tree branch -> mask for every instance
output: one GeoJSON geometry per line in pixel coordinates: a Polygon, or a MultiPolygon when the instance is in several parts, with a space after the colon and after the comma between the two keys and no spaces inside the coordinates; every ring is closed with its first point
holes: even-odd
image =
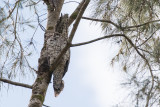
{"type": "Polygon", "coordinates": [[[109,20],[95,19],[94,18],[82,17],[82,19],[91,20],[91,21],[104,22],[109,23],[113,25],[117,28],[119,28],[123,30],[125,29],[136,28],[146,25],[151,23],[158,22],[160,21],[160,20],[155,20],[151,21],[141,24],[133,26],[130,26],[122,27],[113,22],[109,20]]]}
{"type": "Polygon", "coordinates": [[[88,5],[90,1],[91,0],[85,0],[85,3],[84,1],[83,5],[80,10],[77,16],[74,24],[70,34],[68,42],[71,43],[77,29],[80,21],[84,12],[88,5]]]}
{"type": "Polygon", "coordinates": [[[18,4],[21,0],[20,0],[16,1],[16,2],[12,10],[10,11],[8,16],[0,20],[0,24],[1,23],[11,17],[11,16],[18,4]]]}
{"type": "Polygon", "coordinates": [[[120,26],[109,20],[96,19],[94,18],[82,17],[82,19],[91,20],[91,21],[104,22],[109,23],[113,25],[117,28],[120,28],[120,26]]]}
{"type": "Polygon", "coordinates": [[[151,21],[141,24],[133,26],[122,27],[123,29],[127,29],[140,27],[151,23],[158,22],[160,21],[160,20],[155,20],[151,21]]]}
{"type": "Polygon", "coordinates": [[[100,40],[112,37],[120,36],[124,36],[124,34],[112,34],[114,35],[109,35],[95,39],[85,42],[75,44],[71,44],[71,48],[72,47],[80,46],[92,43],[100,40]]]}
{"type": "Polygon", "coordinates": [[[69,27],[77,17],[78,14],[85,1],[86,0],[81,1],[81,2],[72,14],[70,15],[69,20],[69,27]]]}
{"type": "Polygon", "coordinates": [[[30,85],[17,82],[14,82],[10,80],[0,78],[0,81],[10,84],[17,86],[20,86],[26,88],[32,89],[32,86],[30,85]]]}
{"type": "Polygon", "coordinates": [[[36,10],[35,13],[37,16],[38,23],[40,27],[43,31],[46,31],[46,29],[41,25],[39,17],[40,17],[37,12],[36,10]]]}
{"type": "Polygon", "coordinates": [[[115,35],[110,35],[99,38],[86,42],[76,44],[72,44],[71,47],[79,46],[84,45],[95,42],[99,40],[101,40],[107,38],[118,36],[121,36],[125,38],[131,45],[136,51],[141,58],[145,61],[149,68],[150,73],[152,80],[150,81],[152,81],[150,90],[149,91],[147,95],[146,101],[147,99],[146,104],[146,106],[144,107],[148,107],[151,94],[154,84],[154,77],[151,66],[150,66],[149,62],[145,56],[141,54],[137,47],[135,46],[131,40],[132,39],[130,39],[124,34],[113,34],[115,35]]]}
{"type": "Polygon", "coordinates": [[[79,2],[75,1],[70,1],[63,3],[65,4],[73,2],[80,4],[79,2]]]}
{"type": "Polygon", "coordinates": [[[149,62],[145,56],[141,54],[137,48],[133,43],[128,37],[124,35],[124,36],[130,44],[134,47],[136,51],[142,58],[146,63],[148,65],[151,77],[152,78],[151,82],[151,86],[149,91],[147,95],[146,102],[146,103],[145,107],[148,107],[150,99],[151,94],[154,84],[154,77],[151,66],[150,66],[149,62]]]}
{"type": "Polygon", "coordinates": [[[144,42],[137,46],[138,47],[142,46],[144,44],[150,39],[154,36],[153,35],[160,29],[158,29],[152,33],[150,37],[145,40],[144,42]]]}

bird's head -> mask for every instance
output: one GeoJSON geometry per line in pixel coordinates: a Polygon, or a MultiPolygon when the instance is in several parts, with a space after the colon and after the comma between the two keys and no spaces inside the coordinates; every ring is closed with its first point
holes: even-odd
{"type": "Polygon", "coordinates": [[[64,85],[64,81],[62,79],[61,84],[61,86],[60,87],[56,89],[55,87],[54,89],[54,93],[56,98],[61,92],[62,90],[63,92],[64,85]]]}

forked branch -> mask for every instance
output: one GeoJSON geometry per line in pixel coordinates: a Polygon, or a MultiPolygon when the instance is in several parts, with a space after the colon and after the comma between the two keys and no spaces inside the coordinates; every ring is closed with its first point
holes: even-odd
{"type": "Polygon", "coordinates": [[[136,51],[141,58],[145,61],[148,66],[152,80],[151,82],[151,86],[147,95],[146,102],[146,106],[144,107],[148,107],[151,95],[152,89],[153,91],[154,83],[154,77],[151,66],[149,62],[145,56],[141,54],[142,53],[138,50],[137,46],[135,46],[131,40],[132,39],[130,39],[124,34],[112,34],[114,35],[109,35],[95,39],[85,42],[81,43],[73,44],[71,44],[71,48],[72,47],[80,46],[92,43],[100,40],[112,37],[116,37],[121,36],[125,38],[136,51]]]}
{"type": "Polygon", "coordinates": [[[147,95],[146,102],[146,103],[145,107],[148,107],[151,95],[152,90],[154,86],[154,77],[151,66],[149,63],[149,62],[145,56],[146,55],[142,55],[138,49],[128,37],[124,35],[124,36],[130,44],[134,47],[136,51],[146,63],[148,66],[152,80],[151,82],[151,86],[147,95]]]}
{"type": "Polygon", "coordinates": [[[97,19],[93,18],[86,17],[82,17],[82,19],[84,19],[98,22],[102,22],[109,23],[113,25],[117,28],[124,30],[127,29],[136,28],[147,25],[147,24],[156,23],[154,22],[159,22],[160,20],[157,20],[149,21],[145,23],[137,25],[132,26],[128,26],[124,27],[120,26],[119,25],[115,23],[110,20],[97,19]]]}
{"type": "Polygon", "coordinates": [[[21,0],[17,0],[19,1],[16,1],[14,6],[12,10],[10,11],[8,16],[0,20],[0,24],[1,23],[11,17],[12,14],[16,8],[18,4],[21,0]]]}

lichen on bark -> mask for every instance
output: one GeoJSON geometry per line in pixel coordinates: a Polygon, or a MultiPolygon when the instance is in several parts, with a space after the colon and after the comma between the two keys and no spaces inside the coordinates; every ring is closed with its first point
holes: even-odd
{"type": "MultiPolygon", "coordinates": [[[[39,59],[39,65],[37,73],[37,79],[36,79],[34,84],[33,85],[32,92],[32,96],[30,100],[30,102],[28,106],[29,107],[42,107],[42,105],[45,99],[46,92],[52,76],[52,73],[50,72],[48,60],[46,57],[47,56],[46,47],[45,42],[46,44],[47,37],[44,42],[44,46],[41,51],[41,55],[39,59]]],[[[55,27],[60,14],[60,12],[62,8],[62,6],[64,2],[64,0],[58,0],[57,3],[57,7],[56,11],[54,11],[48,10],[48,16],[47,29],[49,28],[49,30],[46,30],[47,31],[53,32],[55,31],[55,27]],[[50,29],[51,26],[54,28],[50,29]]],[[[46,5],[48,2],[48,0],[45,0],[46,5]]]]}
{"type": "Polygon", "coordinates": [[[44,101],[44,96],[40,95],[33,95],[32,97],[33,99],[36,98],[40,100],[42,104],[44,101]]]}

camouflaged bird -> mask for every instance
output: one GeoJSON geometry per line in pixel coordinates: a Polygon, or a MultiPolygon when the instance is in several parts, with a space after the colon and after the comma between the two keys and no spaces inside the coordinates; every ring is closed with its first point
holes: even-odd
{"type": "MultiPolygon", "coordinates": [[[[49,62],[50,66],[54,66],[52,65],[55,60],[62,51],[66,45],[68,41],[68,14],[64,14],[66,15],[61,15],[61,16],[57,22],[56,26],[56,30],[55,30],[54,34],[50,32],[49,31],[45,33],[45,37],[47,38],[47,43],[45,44],[49,45],[45,47],[47,47],[48,55],[49,62]],[[53,35],[55,36],[52,36],[53,35]]],[[[68,69],[69,62],[70,56],[70,50],[67,50],[67,51],[60,60],[57,67],[56,68],[53,72],[53,85],[55,96],[56,97],[58,96],[63,89],[64,87],[64,81],[62,79],[67,71],[68,69]]]]}

